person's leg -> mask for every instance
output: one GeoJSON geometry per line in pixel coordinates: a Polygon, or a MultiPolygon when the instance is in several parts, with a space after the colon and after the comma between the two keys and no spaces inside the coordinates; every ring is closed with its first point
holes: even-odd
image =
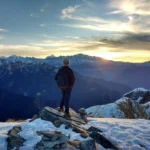
{"type": "Polygon", "coordinates": [[[61,90],[62,92],[62,98],[60,104],[60,109],[63,109],[65,98],[65,90],[61,90]]]}
{"type": "Polygon", "coordinates": [[[71,90],[71,88],[67,88],[69,89],[66,89],[65,94],[65,99],[64,97],[65,101],[64,99],[65,108],[65,112],[68,113],[69,113],[69,103],[71,95],[72,88],[71,90]]]}

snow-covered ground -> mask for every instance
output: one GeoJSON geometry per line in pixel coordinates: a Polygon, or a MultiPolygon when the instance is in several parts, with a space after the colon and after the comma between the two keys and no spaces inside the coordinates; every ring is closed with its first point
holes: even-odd
{"type": "MultiPolygon", "coordinates": [[[[138,119],[132,120],[134,119],[126,119],[106,118],[88,118],[89,122],[88,124],[83,127],[88,128],[92,126],[96,127],[103,131],[103,135],[108,139],[118,146],[122,148],[122,150],[150,150],[150,120],[138,119]]],[[[20,136],[22,137],[26,140],[23,147],[21,147],[21,150],[33,150],[34,145],[41,140],[41,136],[36,135],[36,131],[52,131],[59,130],[66,134],[66,135],[70,135],[71,140],[76,140],[74,139],[83,140],[88,140],[82,138],[79,133],[75,133],[70,129],[65,129],[65,126],[63,125],[62,124],[60,128],[56,128],[51,122],[42,120],[40,119],[36,119],[36,120],[32,122],[14,123],[0,123],[0,150],[7,150],[7,142],[6,144],[7,133],[12,127],[17,125],[21,125],[22,129],[21,133],[20,131],[20,136]]],[[[100,146],[99,150],[103,150],[105,149],[100,146]]]]}
{"type": "Polygon", "coordinates": [[[82,138],[79,133],[73,132],[72,129],[65,129],[65,125],[61,125],[60,128],[56,128],[50,121],[40,120],[42,119],[37,119],[32,122],[13,123],[0,123],[0,150],[7,150],[7,142],[6,144],[7,133],[12,127],[20,124],[22,129],[21,133],[20,131],[20,136],[24,138],[26,140],[23,147],[20,148],[20,150],[33,150],[34,145],[41,140],[41,136],[39,136],[35,133],[38,131],[54,131],[58,130],[63,132],[64,134],[69,135],[70,135],[70,140],[76,140],[74,139],[82,140],[86,140],[89,138],[82,138]]]}
{"type": "Polygon", "coordinates": [[[118,146],[123,150],[150,150],[150,120],[140,119],[125,119],[107,118],[89,118],[89,123],[83,127],[88,128],[91,126],[97,127],[98,128],[104,132],[100,133],[102,134],[113,143],[118,146]]]}

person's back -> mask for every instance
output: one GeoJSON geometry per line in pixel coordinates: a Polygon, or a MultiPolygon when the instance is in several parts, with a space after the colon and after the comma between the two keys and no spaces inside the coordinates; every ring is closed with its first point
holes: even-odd
{"type": "Polygon", "coordinates": [[[69,103],[71,95],[72,88],[75,82],[75,78],[74,74],[72,70],[69,66],[69,61],[66,57],[63,62],[64,66],[61,67],[58,71],[55,77],[55,79],[57,82],[59,88],[61,89],[62,93],[62,97],[60,105],[60,109],[58,110],[62,111],[64,110],[63,106],[65,105],[65,116],[70,117],[69,110],[69,103]]]}
{"type": "Polygon", "coordinates": [[[67,74],[68,80],[68,85],[69,87],[73,87],[75,80],[74,74],[72,70],[69,66],[62,66],[59,71],[61,71],[67,74]]]}

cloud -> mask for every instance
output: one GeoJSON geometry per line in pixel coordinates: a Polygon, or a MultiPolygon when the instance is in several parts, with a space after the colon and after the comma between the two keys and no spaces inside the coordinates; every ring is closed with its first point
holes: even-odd
{"type": "Polygon", "coordinates": [[[142,57],[141,61],[147,60],[148,56],[150,59],[150,35],[148,34],[140,34],[126,33],[123,37],[119,39],[112,38],[108,38],[92,37],[87,39],[85,38],[81,38],[77,40],[73,40],[74,37],[67,36],[66,38],[72,38],[72,40],[58,40],[56,39],[44,40],[40,42],[35,43],[31,43],[27,45],[0,45],[0,51],[1,55],[8,56],[14,54],[24,56],[45,57],[50,55],[53,54],[57,56],[62,55],[71,55],[79,53],[83,53],[85,54],[99,56],[105,58],[110,58],[110,59],[114,58],[114,60],[121,60],[121,58],[124,58],[124,60],[130,60],[133,58],[137,61],[139,60],[137,58],[141,56],[142,57]],[[134,56],[131,58],[129,59],[129,56],[134,56]]]}
{"type": "Polygon", "coordinates": [[[32,13],[30,15],[32,18],[34,14],[32,13]]]}
{"type": "Polygon", "coordinates": [[[62,10],[61,15],[61,19],[70,19],[80,21],[93,22],[97,22],[102,23],[103,22],[107,22],[107,21],[101,18],[92,16],[92,17],[86,15],[85,17],[84,13],[82,17],[81,12],[77,11],[76,12],[77,8],[81,8],[82,10],[81,5],[77,5],[75,6],[70,6],[62,10]]]}
{"type": "Polygon", "coordinates": [[[77,40],[81,38],[77,36],[76,36],[64,36],[67,38],[76,39],[77,40]]]}
{"type": "Polygon", "coordinates": [[[48,6],[50,4],[46,3],[45,4],[41,6],[40,11],[41,13],[45,11],[45,10],[48,6]]]}
{"type": "Polygon", "coordinates": [[[92,30],[99,31],[114,32],[125,32],[129,31],[130,32],[134,32],[134,28],[131,27],[131,25],[130,27],[128,23],[116,22],[106,22],[102,24],[97,23],[93,24],[95,23],[78,24],[58,24],[61,26],[66,26],[74,28],[79,28],[92,30]]]}
{"type": "Polygon", "coordinates": [[[50,39],[55,39],[56,37],[45,34],[43,34],[39,35],[39,36],[50,39]]]}
{"type": "Polygon", "coordinates": [[[73,14],[76,10],[76,9],[80,7],[80,5],[75,5],[77,6],[70,6],[62,10],[61,14],[62,14],[61,18],[64,19],[68,18],[72,18],[72,12],[73,14]]]}
{"type": "Polygon", "coordinates": [[[121,13],[130,14],[145,15],[150,15],[150,1],[148,0],[120,0],[122,1],[118,0],[113,0],[113,1],[111,0],[109,4],[110,7],[114,9],[118,9],[117,10],[110,12],[113,14],[121,13]]]}
{"type": "Polygon", "coordinates": [[[53,53],[54,53],[55,50],[53,49],[45,49],[41,47],[37,46],[29,45],[0,45],[0,52],[1,56],[9,56],[15,54],[22,56],[28,56],[41,57],[45,57],[53,53]]]}
{"type": "MultiPolygon", "coordinates": [[[[95,41],[103,42],[104,43],[106,47],[111,48],[113,48],[109,50],[113,52],[118,52],[122,51],[126,52],[131,51],[150,51],[150,34],[140,33],[141,34],[125,33],[125,35],[121,38],[117,39],[111,38],[103,38],[99,37],[101,38],[96,37],[92,39],[95,41]]],[[[95,44],[94,46],[93,44],[93,49],[94,49],[100,46],[101,48],[101,45],[95,44]]]]}
{"type": "Polygon", "coordinates": [[[48,24],[40,24],[41,27],[44,27],[48,24]]]}
{"type": "Polygon", "coordinates": [[[49,48],[53,48],[57,50],[71,50],[82,51],[84,52],[88,50],[92,51],[96,51],[98,50],[102,51],[105,47],[105,51],[115,52],[119,52],[138,51],[150,51],[150,34],[142,33],[139,34],[130,32],[125,32],[123,36],[116,38],[118,37],[108,38],[97,37],[85,38],[81,38],[74,36],[66,36],[67,39],[66,40],[59,40],[55,39],[45,40],[40,43],[31,43],[31,45],[38,47],[49,48]],[[67,40],[69,38],[70,39],[69,41],[67,40]]]}
{"type": "MultiPolygon", "coordinates": [[[[108,1],[111,2],[107,5],[110,6],[105,10],[109,12],[104,13],[111,16],[103,18],[100,16],[105,14],[100,14],[98,9],[95,8],[95,16],[91,16],[88,14],[92,14],[87,12],[87,9],[91,9],[93,7],[90,5],[80,5],[80,9],[76,10],[77,9],[79,5],[75,6],[70,6],[62,10],[61,18],[70,20],[74,20],[74,24],[60,24],[58,25],[65,26],[75,28],[79,28],[91,30],[107,32],[118,32],[125,33],[123,32],[141,33],[139,32],[146,33],[150,33],[150,19],[149,21],[150,15],[150,9],[149,11],[150,5],[150,1],[144,0],[138,0],[140,1],[134,0],[126,0],[118,1],[120,0],[116,0],[112,1],[108,1]],[[117,15],[119,13],[122,15],[118,18],[116,16],[114,20],[114,15],[117,15]],[[110,9],[115,9],[114,11],[110,12],[110,9]],[[112,13],[113,15],[112,19],[111,17],[112,13]]],[[[90,1],[84,0],[84,3],[91,3],[90,1]]],[[[94,6],[98,8],[98,4],[94,6]]]]}
{"type": "Polygon", "coordinates": [[[96,5],[90,1],[88,0],[82,0],[85,4],[91,7],[95,7],[96,5]]]}
{"type": "Polygon", "coordinates": [[[0,28],[0,32],[7,32],[9,30],[6,29],[0,28]]]}

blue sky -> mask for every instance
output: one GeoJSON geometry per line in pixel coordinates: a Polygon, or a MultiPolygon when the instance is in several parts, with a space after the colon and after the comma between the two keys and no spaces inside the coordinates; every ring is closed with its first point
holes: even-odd
{"type": "Polygon", "coordinates": [[[57,56],[62,55],[71,55],[81,53],[98,56],[108,59],[126,61],[132,61],[137,62],[149,60],[150,56],[150,0],[74,0],[4,0],[0,2],[0,54],[4,56],[9,56],[13,54],[24,56],[45,57],[53,54],[57,56]]]}

